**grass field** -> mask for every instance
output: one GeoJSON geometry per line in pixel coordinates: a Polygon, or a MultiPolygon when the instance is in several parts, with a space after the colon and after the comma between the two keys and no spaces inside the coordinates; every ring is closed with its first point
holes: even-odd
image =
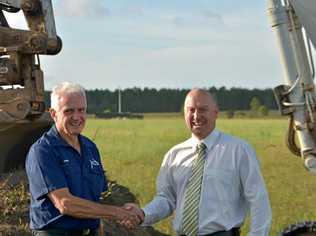
{"type": "MultiPolygon", "coordinates": [[[[181,142],[190,135],[185,127],[182,117],[174,115],[172,116],[155,118],[154,116],[143,120],[106,120],[90,119],[85,130],[85,134],[95,140],[99,148],[108,177],[129,188],[138,198],[142,207],[151,200],[155,193],[155,180],[163,157],[166,151],[175,144],[181,142]]],[[[275,235],[286,226],[299,221],[316,219],[316,188],[315,177],[305,171],[301,160],[290,153],[284,145],[284,135],[288,122],[284,119],[263,120],[257,119],[219,119],[217,123],[218,129],[247,140],[256,149],[270,197],[273,213],[273,221],[271,235],[275,235]]],[[[163,232],[174,236],[171,225],[171,219],[166,219],[155,226],[163,232]]],[[[247,222],[242,235],[246,235],[248,224],[247,222]]]]}

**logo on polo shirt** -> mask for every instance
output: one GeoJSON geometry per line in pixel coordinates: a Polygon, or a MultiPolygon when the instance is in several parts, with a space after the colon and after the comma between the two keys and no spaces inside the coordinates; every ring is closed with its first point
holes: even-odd
{"type": "Polygon", "coordinates": [[[99,162],[94,159],[90,159],[89,161],[90,161],[91,170],[92,169],[96,166],[100,166],[99,162]]]}

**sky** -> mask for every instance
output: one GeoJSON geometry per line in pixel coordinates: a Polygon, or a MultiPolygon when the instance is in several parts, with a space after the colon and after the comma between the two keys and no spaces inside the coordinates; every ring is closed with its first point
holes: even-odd
{"type": "MultiPolygon", "coordinates": [[[[281,69],[276,41],[267,17],[267,0],[261,0],[155,0],[52,0],[53,4],[57,33],[63,41],[63,49],[57,56],[41,56],[41,63],[45,76],[45,87],[50,90],[57,82],[70,81],[79,83],[88,89],[108,89],[112,90],[136,87],[143,88],[184,88],[201,87],[208,88],[214,86],[218,88],[224,86],[228,88],[236,87],[243,88],[272,88],[283,83],[283,75],[281,69]]],[[[22,14],[7,14],[9,24],[14,27],[25,28],[25,21],[22,14]]]]}

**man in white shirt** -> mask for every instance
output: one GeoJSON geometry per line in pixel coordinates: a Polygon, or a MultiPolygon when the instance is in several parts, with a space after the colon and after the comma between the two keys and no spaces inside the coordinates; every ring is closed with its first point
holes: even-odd
{"type": "Polygon", "coordinates": [[[192,137],[170,149],[165,156],[157,180],[157,193],[153,200],[142,209],[134,204],[126,204],[126,208],[138,214],[143,220],[143,225],[149,225],[157,222],[175,212],[173,226],[178,235],[194,236],[198,235],[227,236],[239,235],[239,229],[242,225],[248,212],[250,211],[251,221],[249,236],[268,236],[271,223],[271,210],[268,195],[254,150],[244,141],[221,132],[214,128],[218,113],[218,108],[210,93],[201,89],[193,89],[188,94],[185,100],[184,109],[186,125],[192,131],[192,137]],[[198,145],[203,143],[204,149],[203,154],[199,154],[198,145]],[[201,159],[200,170],[196,172],[197,158],[201,159]]]}

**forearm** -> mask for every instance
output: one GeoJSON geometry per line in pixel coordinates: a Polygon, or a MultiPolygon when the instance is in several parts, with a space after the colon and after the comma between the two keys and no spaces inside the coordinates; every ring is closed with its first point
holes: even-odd
{"type": "Polygon", "coordinates": [[[145,217],[144,220],[143,225],[150,225],[155,223],[163,219],[171,214],[173,210],[171,206],[166,198],[160,196],[156,196],[152,201],[143,208],[144,213],[145,217]]]}
{"type": "Polygon", "coordinates": [[[78,218],[88,218],[92,219],[103,218],[112,218],[116,216],[117,208],[118,207],[103,204],[97,203],[84,199],[73,196],[72,197],[63,199],[62,202],[62,206],[60,207],[59,208],[62,214],[72,216],[78,218]]]}
{"type": "Polygon", "coordinates": [[[92,219],[103,218],[110,218],[116,220],[120,220],[128,218],[133,217],[130,213],[119,207],[102,204],[81,198],[73,195],[69,192],[68,188],[63,188],[61,189],[57,189],[47,194],[49,198],[62,215],[67,215],[72,216],[78,218],[88,218],[92,219]]]}

